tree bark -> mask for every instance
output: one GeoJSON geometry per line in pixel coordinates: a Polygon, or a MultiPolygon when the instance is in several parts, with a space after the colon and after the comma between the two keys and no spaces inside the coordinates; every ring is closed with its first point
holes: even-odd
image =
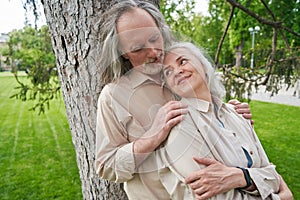
{"type": "MultiPolygon", "coordinates": [[[[102,82],[100,78],[97,62],[99,55],[100,44],[97,40],[97,36],[99,31],[99,22],[101,15],[113,2],[109,0],[100,0],[96,1],[90,0],[62,0],[58,1],[48,0],[42,0],[47,23],[51,32],[53,49],[55,53],[58,73],[60,79],[62,91],[67,113],[67,116],[72,135],[72,140],[75,148],[77,164],[79,169],[82,186],[83,199],[128,199],[121,184],[116,184],[100,179],[95,172],[94,163],[95,136],[97,104],[98,97],[102,87],[102,82]]],[[[159,0],[152,0],[158,6],[159,0]]]]}
{"type": "Polygon", "coordinates": [[[236,45],[235,49],[236,61],[235,65],[238,70],[239,70],[240,66],[241,68],[243,55],[243,50],[245,42],[245,41],[243,38],[241,42],[237,47],[236,45]]]}

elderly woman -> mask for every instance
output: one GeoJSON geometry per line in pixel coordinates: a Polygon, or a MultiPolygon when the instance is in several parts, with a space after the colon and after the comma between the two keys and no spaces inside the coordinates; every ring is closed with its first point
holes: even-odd
{"type": "Polygon", "coordinates": [[[173,45],[166,51],[163,68],[163,75],[167,85],[176,95],[181,97],[181,101],[189,106],[189,111],[184,120],[173,128],[164,146],[164,149],[160,151],[162,159],[167,167],[160,169],[160,174],[162,182],[170,194],[174,199],[204,199],[213,187],[213,183],[219,183],[227,179],[232,179],[234,183],[239,183],[231,187],[237,189],[225,190],[220,194],[216,195],[210,199],[280,199],[278,194],[281,178],[276,171],[274,165],[271,165],[265,152],[250,122],[235,112],[231,105],[222,102],[224,91],[223,87],[214,75],[214,69],[208,60],[200,50],[191,43],[178,43],[173,45]],[[197,180],[193,178],[189,177],[191,171],[198,171],[206,166],[198,164],[202,163],[212,168],[222,167],[228,171],[228,175],[218,180],[218,173],[198,173],[197,180]],[[239,181],[234,180],[235,174],[244,173],[244,178],[239,181]],[[195,159],[196,156],[204,159],[195,159]],[[211,159],[218,160],[213,163],[211,159]],[[193,163],[193,158],[198,161],[193,163]],[[199,188],[196,190],[192,191],[193,188],[199,188]]]}

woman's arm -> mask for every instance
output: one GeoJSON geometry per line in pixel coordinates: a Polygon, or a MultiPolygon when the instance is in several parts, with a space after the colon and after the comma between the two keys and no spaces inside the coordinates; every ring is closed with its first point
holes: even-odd
{"type": "Polygon", "coordinates": [[[288,187],[287,185],[281,176],[280,177],[280,186],[278,196],[279,196],[281,200],[291,200],[295,199],[293,197],[293,195],[291,191],[288,187]]]}

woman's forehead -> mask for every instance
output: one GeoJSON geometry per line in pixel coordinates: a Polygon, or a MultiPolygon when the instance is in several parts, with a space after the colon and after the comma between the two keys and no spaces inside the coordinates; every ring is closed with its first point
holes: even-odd
{"type": "Polygon", "coordinates": [[[175,59],[178,57],[183,56],[187,56],[191,53],[186,49],[181,47],[176,47],[178,48],[175,48],[171,50],[166,52],[165,55],[165,60],[168,59],[172,58],[175,59]]]}

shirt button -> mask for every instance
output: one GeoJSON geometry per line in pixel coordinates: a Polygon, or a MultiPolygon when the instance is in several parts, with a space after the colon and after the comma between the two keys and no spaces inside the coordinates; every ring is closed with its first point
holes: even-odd
{"type": "Polygon", "coordinates": [[[252,155],[253,155],[253,151],[248,152],[252,155]]]}
{"type": "Polygon", "coordinates": [[[233,136],[236,137],[236,133],[233,132],[233,136]]]}

